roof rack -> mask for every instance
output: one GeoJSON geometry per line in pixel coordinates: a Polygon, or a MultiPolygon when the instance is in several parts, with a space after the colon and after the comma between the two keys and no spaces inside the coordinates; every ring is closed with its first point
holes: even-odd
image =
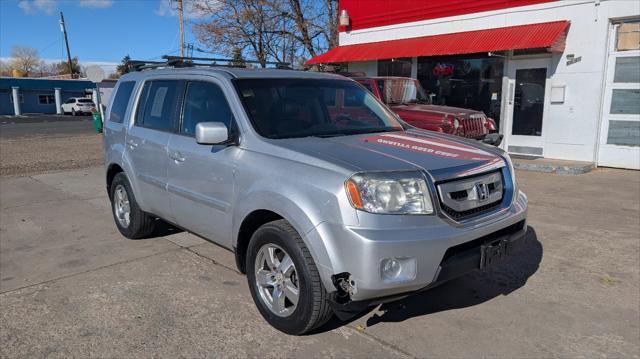
{"type": "MultiPolygon", "coordinates": [[[[132,71],[141,71],[147,69],[170,67],[178,68],[185,67],[237,67],[242,68],[246,66],[237,64],[235,59],[198,57],[191,57],[169,56],[163,56],[164,61],[129,60],[127,63],[128,68],[132,71]]],[[[281,62],[265,61],[264,65],[273,65],[278,69],[291,69],[290,64],[291,63],[281,62]]],[[[242,64],[262,64],[259,60],[242,60],[242,64]]]]}

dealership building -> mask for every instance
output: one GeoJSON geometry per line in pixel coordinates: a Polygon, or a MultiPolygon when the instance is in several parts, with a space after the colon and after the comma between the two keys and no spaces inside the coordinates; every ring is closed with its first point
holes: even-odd
{"type": "Polygon", "coordinates": [[[640,2],[619,0],[561,1],[539,0],[432,0],[428,1],[398,0],[393,1],[341,0],[339,46],[311,59],[307,63],[344,64],[349,72],[364,72],[368,76],[404,76],[418,79],[434,104],[481,110],[496,120],[504,137],[501,147],[513,154],[554,159],[592,162],[599,166],[640,169],[640,2]]]}

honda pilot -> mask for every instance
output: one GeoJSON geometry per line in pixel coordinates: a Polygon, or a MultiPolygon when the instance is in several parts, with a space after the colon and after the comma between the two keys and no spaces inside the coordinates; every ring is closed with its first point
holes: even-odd
{"type": "Polygon", "coordinates": [[[222,67],[167,67],[130,72],[119,79],[106,112],[104,145],[106,185],[116,226],[127,239],[151,236],[160,219],[233,251],[238,269],[246,275],[253,300],[267,323],[288,334],[302,334],[322,325],[334,314],[344,320],[374,305],[402,298],[472,271],[489,267],[524,242],[526,229],[527,197],[518,189],[511,160],[501,149],[463,138],[414,128],[406,123],[356,81],[337,75],[278,69],[241,69],[222,67]]]}

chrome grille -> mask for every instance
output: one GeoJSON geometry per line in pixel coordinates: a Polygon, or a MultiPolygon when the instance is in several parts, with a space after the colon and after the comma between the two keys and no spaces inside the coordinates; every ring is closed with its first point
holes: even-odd
{"type": "Polygon", "coordinates": [[[478,215],[499,206],[503,197],[504,189],[502,174],[500,171],[496,171],[478,176],[470,177],[452,181],[444,182],[437,185],[439,199],[441,209],[453,219],[458,220],[478,215]]]}

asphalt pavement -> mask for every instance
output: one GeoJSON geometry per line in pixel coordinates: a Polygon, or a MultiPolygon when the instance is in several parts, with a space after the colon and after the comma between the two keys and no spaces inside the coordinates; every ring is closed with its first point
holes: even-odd
{"type": "Polygon", "coordinates": [[[33,114],[17,117],[13,116],[0,116],[0,138],[7,139],[26,137],[35,137],[42,136],[57,137],[70,136],[95,133],[91,116],[50,115],[33,114]]]}
{"type": "Polygon", "coordinates": [[[529,196],[528,245],[502,264],[485,272],[470,274],[415,296],[370,310],[350,322],[333,321],[316,332],[299,338],[277,332],[262,319],[251,300],[245,277],[236,271],[232,253],[188,233],[166,227],[151,238],[127,241],[116,229],[105,192],[102,167],[71,171],[0,179],[0,357],[271,357],[276,358],[349,357],[529,358],[546,357],[640,357],[639,301],[640,283],[640,172],[603,169],[579,176],[560,176],[544,173],[518,172],[518,184],[529,196]]]}

